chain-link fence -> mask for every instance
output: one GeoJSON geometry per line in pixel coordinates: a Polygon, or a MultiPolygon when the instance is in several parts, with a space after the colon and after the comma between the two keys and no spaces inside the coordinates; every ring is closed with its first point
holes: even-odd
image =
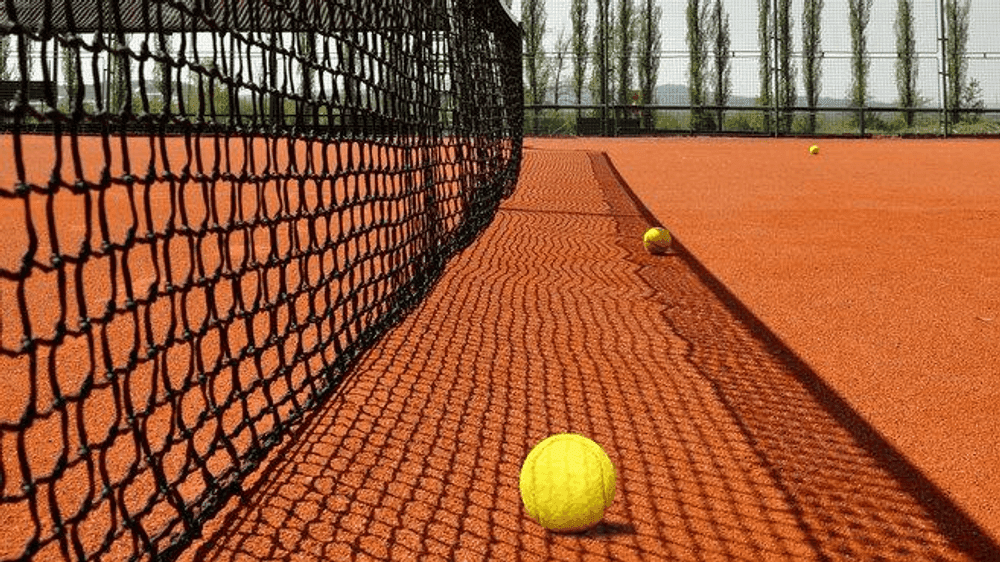
{"type": "MultiPolygon", "coordinates": [[[[537,0],[543,4],[545,24],[541,47],[536,53],[526,49],[526,130],[532,134],[619,135],[695,132],[770,135],[1000,135],[1000,4],[979,0],[892,1],[824,0],[718,1],[723,26],[713,24],[716,0],[673,2],[632,0],[634,24],[626,33],[619,22],[623,0],[588,0],[586,51],[574,49],[574,0],[537,0]],[[649,95],[644,94],[636,69],[643,63],[641,27],[654,20],[659,43],[652,52],[656,86],[649,95]],[[608,60],[594,58],[601,46],[597,2],[608,3],[608,60]],[[628,91],[622,94],[620,68],[623,37],[629,33],[630,42],[628,91]],[[697,5],[702,14],[697,23],[704,43],[692,45],[690,7],[697,5]],[[575,64],[581,53],[586,65],[581,96],[575,95],[575,64]],[[818,40],[811,52],[805,40],[811,20],[818,40]],[[696,58],[700,58],[701,88],[692,87],[696,58]],[[727,49],[716,49],[721,28],[726,29],[727,49]],[[724,80],[718,81],[719,60],[725,60],[724,80]],[[852,33],[865,18],[864,33],[852,33]],[[817,69],[814,79],[808,80],[809,67],[817,69]],[[608,75],[606,91],[598,76],[608,75]],[[532,63],[538,70],[534,78],[530,71],[532,63]],[[809,8],[819,17],[810,20],[809,8]]],[[[521,14],[526,38],[537,21],[525,9],[532,0],[519,0],[513,5],[521,14]]]]}

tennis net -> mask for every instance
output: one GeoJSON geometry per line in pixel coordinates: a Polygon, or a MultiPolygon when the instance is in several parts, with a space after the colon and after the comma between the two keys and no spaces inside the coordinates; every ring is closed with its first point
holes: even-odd
{"type": "Polygon", "coordinates": [[[169,560],[183,550],[301,418],[336,389],[358,357],[429,293],[448,259],[473,241],[515,186],[522,158],[521,29],[498,0],[5,0],[0,12],[0,346],[0,560],[169,560]]]}

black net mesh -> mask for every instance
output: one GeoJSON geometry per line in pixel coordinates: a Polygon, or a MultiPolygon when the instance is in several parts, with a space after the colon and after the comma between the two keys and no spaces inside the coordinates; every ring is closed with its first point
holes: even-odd
{"type": "Polygon", "coordinates": [[[356,358],[428,293],[448,258],[467,245],[492,220],[500,200],[514,188],[521,161],[522,98],[520,29],[497,0],[5,0],[0,6],[0,203],[2,210],[0,272],[0,560],[49,559],[86,560],[169,559],[183,549],[305,412],[331,393],[356,358]]]}

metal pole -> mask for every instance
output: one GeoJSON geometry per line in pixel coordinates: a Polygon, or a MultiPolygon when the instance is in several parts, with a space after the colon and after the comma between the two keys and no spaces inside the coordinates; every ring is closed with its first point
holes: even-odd
{"type": "Polygon", "coordinates": [[[950,132],[950,121],[948,99],[948,71],[947,48],[947,31],[944,0],[940,0],[935,7],[939,10],[940,18],[940,59],[939,57],[941,81],[940,79],[942,102],[944,135],[946,138],[950,132]]]}
{"type": "MultiPolygon", "coordinates": [[[[105,111],[111,111],[111,76],[112,54],[108,50],[107,55],[106,73],[105,94],[105,111]]],[[[111,34],[108,34],[108,41],[110,45],[111,34]]]]}
{"type": "Polygon", "coordinates": [[[779,65],[780,57],[778,49],[779,48],[778,27],[778,12],[777,5],[779,0],[772,0],[772,13],[773,21],[772,25],[773,41],[773,60],[772,69],[774,75],[773,118],[774,136],[776,137],[780,135],[779,118],[779,65]]]}
{"type": "Polygon", "coordinates": [[[608,13],[610,9],[610,0],[604,3],[604,9],[602,27],[603,27],[602,46],[603,67],[602,78],[602,128],[605,136],[609,136],[611,132],[609,127],[608,108],[609,97],[608,88],[609,57],[608,50],[609,37],[610,31],[608,17],[608,13]]]}

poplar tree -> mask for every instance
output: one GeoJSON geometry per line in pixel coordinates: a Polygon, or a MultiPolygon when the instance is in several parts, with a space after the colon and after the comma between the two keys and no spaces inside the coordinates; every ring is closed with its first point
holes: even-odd
{"type": "MultiPolygon", "coordinates": [[[[655,0],[644,0],[644,4],[639,18],[640,22],[638,41],[638,74],[640,94],[640,103],[644,106],[655,104],[654,95],[660,59],[660,51],[662,43],[662,33],[660,29],[660,23],[662,16],[662,9],[655,0]]],[[[643,108],[643,127],[650,130],[653,126],[653,115],[651,110],[643,108]]]]}
{"type": "Polygon", "coordinates": [[[573,86],[576,104],[582,104],[582,95],[584,86],[586,82],[586,76],[588,52],[588,24],[586,19],[588,10],[588,0],[573,0],[571,8],[573,63],[573,86]]]}
{"type": "Polygon", "coordinates": [[[777,0],[777,12],[776,31],[778,36],[777,55],[777,86],[778,106],[784,110],[779,118],[779,129],[791,132],[794,115],[793,108],[796,104],[796,72],[792,59],[793,46],[792,41],[792,31],[793,21],[791,15],[791,0],[777,0]]]}
{"type": "Polygon", "coordinates": [[[964,95],[969,87],[967,80],[968,63],[966,58],[971,0],[945,0],[945,14],[947,38],[945,53],[947,81],[947,107],[951,109],[952,123],[957,122],[961,116],[961,108],[971,104],[965,102],[968,96],[964,95]]]}
{"type": "Polygon", "coordinates": [[[525,0],[522,4],[522,22],[524,41],[524,67],[527,75],[526,104],[531,105],[543,103],[548,79],[548,69],[545,63],[545,55],[542,42],[544,37],[546,26],[546,16],[544,0],[525,0]]]}
{"type": "Polygon", "coordinates": [[[772,35],[771,0],[758,0],[758,40],[760,51],[759,75],[760,83],[760,95],[758,99],[759,105],[764,108],[764,131],[770,131],[772,127],[770,109],[773,105],[772,64],[772,35]]]}
{"type": "Polygon", "coordinates": [[[120,112],[126,109],[126,104],[129,98],[130,70],[129,60],[126,55],[120,52],[127,47],[123,36],[119,34],[113,34],[111,41],[113,52],[109,54],[111,67],[110,88],[110,112],[120,112]]]}
{"type": "MultiPolygon", "coordinates": [[[[525,105],[535,105],[543,103],[549,79],[549,67],[545,62],[545,55],[542,43],[544,37],[546,24],[546,16],[544,0],[524,0],[522,4],[522,26],[524,41],[524,69],[527,75],[527,82],[525,90],[525,105]]],[[[539,111],[533,110],[534,130],[538,131],[539,123],[539,111]]]]}
{"type": "Polygon", "coordinates": [[[689,50],[689,101],[691,108],[692,129],[696,131],[705,131],[712,129],[712,118],[704,107],[708,98],[708,31],[709,9],[708,0],[688,0],[687,14],[687,39],[689,50]]]}
{"type": "Polygon", "coordinates": [[[607,78],[612,74],[610,51],[612,36],[611,30],[613,26],[612,18],[610,12],[610,0],[596,0],[597,7],[595,32],[593,39],[594,48],[592,49],[593,61],[593,71],[590,86],[593,99],[598,101],[600,105],[605,105],[614,97],[610,91],[610,85],[607,78]]]}
{"type": "Polygon", "coordinates": [[[815,110],[819,102],[821,87],[822,66],[821,35],[821,15],[823,8],[823,0],[805,0],[803,18],[803,79],[807,105],[810,111],[808,122],[808,130],[810,134],[816,133],[817,121],[815,110]]]}
{"type": "Polygon", "coordinates": [[[713,43],[714,66],[712,76],[714,83],[714,105],[721,107],[717,111],[717,130],[723,130],[725,110],[721,108],[727,105],[731,92],[731,55],[730,46],[731,42],[728,13],[724,12],[721,0],[715,0],[712,12],[710,27],[711,38],[713,43]]]}
{"type": "Polygon", "coordinates": [[[618,64],[616,69],[617,77],[617,96],[619,105],[627,105],[629,93],[632,88],[632,54],[635,37],[635,26],[636,18],[633,0],[619,0],[619,8],[615,32],[618,64]]]}
{"type": "Polygon", "coordinates": [[[66,99],[61,105],[60,109],[67,113],[71,112],[74,106],[79,90],[77,67],[77,56],[76,49],[67,46],[62,48],[62,60],[61,60],[63,75],[66,86],[66,99]]]}
{"type": "Polygon", "coordinates": [[[10,79],[11,75],[9,68],[9,64],[11,52],[11,36],[7,35],[0,35],[0,81],[6,81],[10,79]]]}
{"type": "MultiPolygon", "coordinates": [[[[896,66],[896,74],[897,90],[899,94],[899,104],[902,108],[911,110],[919,105],[917,86],[918,65],[916,55],[916,43],[914,27],[913,0],[898,0],[895,25],[897,53],[896,66]]],[[[907,127],[912,127],[915,115],[914,111],[906,111],[904,115],[907,127]]]]}
{"type": "Polygon", "coordinates": [[[552,68],[553,80],[553,103],[558,105],[561,92],[562,76],[566,58],[569,53],[571,40],[565,36],[564,32],[561,32],[556,42],[552,68]]]}
{"type": "MultiPolygon", "coordinates": [[[[158,106],[151,106],[151,112],[156,113],[162,110],[173,111],[172,99],[171,68],[169,64],[165,62],[157,62],[154,77],[154,85],[161,94],[161,99],[158,106]]],[[[169,54],[172,47],[171,42],[171,38],[169,34],[161,34],[156,44],[157,54],[161,56],[165,56],[169,54]]]]}
{"type": "Polygon", "coordinates": [[[869,21],[873,0],[849,0],[849,16],[852,46],[852,78],[850,94],[850,100],[853,107],[863,108],[867,101],[867,92],[870,62],[867,50],[866,31],[869,21]]]}

